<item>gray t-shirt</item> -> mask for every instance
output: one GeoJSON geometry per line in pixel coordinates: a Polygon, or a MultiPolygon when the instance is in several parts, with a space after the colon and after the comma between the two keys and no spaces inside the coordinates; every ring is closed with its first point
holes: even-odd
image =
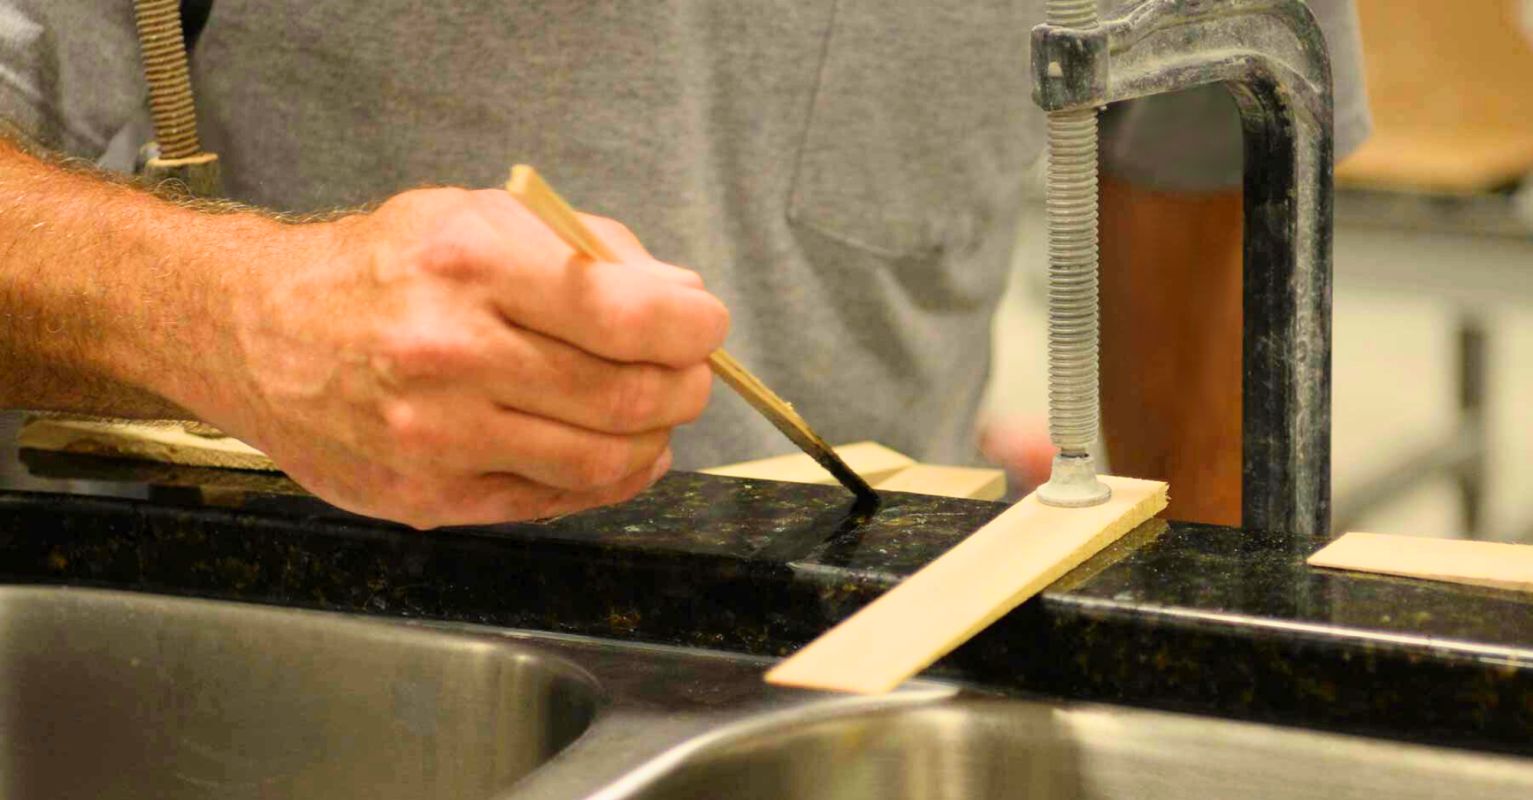
{"type": "MultiPolygon", "coordinates": [[[[513,162],[535,163],[576,206],[627,222],[658,257],[698,269],[734,313],[729,348],[833,441],[877,440],[924,460],[959,463],[971,459],[974,419],[990,364],[990,320],[1004,288],[1027,169],[1043,149],[1042,115],[1029,99],[1028,31],[1042,19],[1042,0],[660,0],[656,2],[480,2],[472,0],[216,0],[192,64],[204,144],[221,156],[231,197],[276,209],[303,211],[361,204],[422,183],[499,186],[513,162]]],[[[42,142],[95,159],[145,112],[130,0],[0,0],[0,114],[42,142]]],[[[1194,92],[1168,115],[1149,105],[1113,115],[1104,152],[1108,167],[1132,176],[1196,187],[1227,181],[1238,172],[1237,130],[1228,103],[1194,92]],[[1218,142],[1233,158],[1177,157],[1214,151],[1218,142]]],[[[733,394],[720,390],[701,422],[677,435],[677,466],[695,467],[790,451],[791,445],[733,394]]],[[[1334,49],[1339,153],[1359,142],[1367,127],[1353,10],[1347,0],[1313,0],[1334,49]]]]}

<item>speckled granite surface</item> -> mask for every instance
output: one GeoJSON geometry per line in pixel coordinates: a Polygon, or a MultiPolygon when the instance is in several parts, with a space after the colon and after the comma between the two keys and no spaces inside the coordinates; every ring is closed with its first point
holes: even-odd
{"type": "MultiPolygon", "coordinates": [[[[111,479],[104,483],[70,483],[70,495],[0,492],[0,581],[82,584],[399,616],[438,618],[774,654],[789,653],[1002,511],[999,504],[894,494],[872,515],[857,514],[841,489],[675,474],[632,503],[544,523],[422,533],[343,514],[310,498],[279,495],[280,486],[244,484],[233,474],[46,456],[32,465],[37,474],[111,479]],[[148,483],[151,501],[93,495],[143,495],[148,483]]],[[[1152,521],[1078,569],[942,662],[937,672],[998,689],[1184,710],[1533,755],[1533,595],[1311,569],[1301,561],[1321,543],[1284,535],[1152,521]]]]}

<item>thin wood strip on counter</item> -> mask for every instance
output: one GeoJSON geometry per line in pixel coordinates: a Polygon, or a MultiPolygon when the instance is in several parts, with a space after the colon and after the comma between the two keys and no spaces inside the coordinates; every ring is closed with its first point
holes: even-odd
{"type": "Polygon", "coordinates": [[[874,488],[883,491],[893,491],[992,501],[1000,501],[1006,495],[1006,474],[1002,469],[922,464],[915,464],[880,480],[873,480],[874,488]]]}
{"type": "Polygon", "coordinates": [[[1044,505],[1032,493],[916,573],[769,671],[765,680],[775,684],[867,694],[885,693],[912,677],[1078,565],[1166,507],[1168,486],[1161,482],[1104,476],[1114,495],[1108,502],[1095,507],[1068,509],[1044,505]]]}
{"type": "MultiPolygon", "coordinates": [[[[819,484],[834,484],[837,479],[804,452],[781,455],[698,470],[703,473],[720,476],[819,484]]],[[[913,458],[876,442],[865,441],[849,444],[837,445],[832,448],[851,468],[871,483],[876,484],[916,464],[913,458]]]]}
{"type": "MultiPolygon", "coordinates": [[[[924,464],[877,442],[865,441],[851,444],[837,445],[833,449],[849,467],[865,478],[875,489],[960,498],[997,501],[1006,494],[1006,474],[1001,469],[924,464]]],[[[827,485],[835,483],[835,478],[806,454],[794,453],[698,470],[702,473],[721,476],[827,485]]]]}
{"type": "Polygon", "coordinates": [[[187,432],[185,423],[174,421],[134,421],[46,416],[29,420],[18,434],[17,445],[21,448],[129,458],[192,466],[276,472],[277,468],[266,454],[243,442],[228,436],[205,436],[187,432]]]}
{"type": "Polygon", "coordinates": [[[1314,554],[1307,561],[1311,566],[1391,575],[1533,592],[1533,545],[1353,532],[1349,532],[1314,554]]]}

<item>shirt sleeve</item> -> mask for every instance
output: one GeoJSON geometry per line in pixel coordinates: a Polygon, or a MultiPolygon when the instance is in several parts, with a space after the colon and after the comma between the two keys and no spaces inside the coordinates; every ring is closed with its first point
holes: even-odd
{"type": "MultiPolygon", "coordinates": [[[[1102,168],[1107,173],[1149,188],[1177,191],[1214,190],[1240,185],[1243,159],[1238,113],[1233,100],[1221,86],[1209,86],[1178,93],[1147,98],[1113,105],[1103,116],[1102,168]]],[[[1362,143],[1371,127],[1363,79],[1363,66],[1357,14],[1351,0],[1310,0],[1309,4],[1325,36],[1332,60],[1335,154],[1338,161],[1362,143]]]]}
{"type": "Polygon", "coordinates": [[[71,155],[92,159],[99,157],[115,133],[145,104],[147,93],[141,74],[132,0],[0,0],[0,121],[35,143],[71,155]]]}

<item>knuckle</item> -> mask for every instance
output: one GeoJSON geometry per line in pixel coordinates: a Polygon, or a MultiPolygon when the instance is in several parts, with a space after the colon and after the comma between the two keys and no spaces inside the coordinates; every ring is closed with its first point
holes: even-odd
{"type": "MultiPolygon", "coordinates": [[[[397,439],[413,434],[414,429],[418,426],[418,411],[414,405],[407,401],[393,401],[385,404],[382,410],[382,415],[386,431],[391,438],[397,439]]],[[[396,481],[393,488],[397,491],[408,487],[399,485],[400,481],[396,481]]]]}
{"type": "Polygon", "coordinates": [[[465,210],[455,210],[447,213],[425,238],[419,251],[418,259],[421,270],[430,274],[461,281],[473,281],[486,275],[492,260],[494,237],[482,217],[465,210]]]}
{"type": "Polygon", "coordinates": [[[623,223],[611,218],[593,215],[585,215],[585,221],[596,229],[597,234],[602,238],[608,240],[622,241],[636,244],[639,240],[629,227],[623,223]]]}
{"type": "Polygon", "coordinates": [[[650,482],[635,477],[600,493],[599,497],[594,500],[594,505],[607,505],[625,502],[640,494],[648,488],[650,482]]]}
{"type": "Polygon", "coordinates": [[[653,328],[657,315],[653,303],[639,297],[619,297],[609,302],[600,317],[602,324],[601,329],[615,351],[624,356],[633,355],[635,344],[642,333],[653,328]]]}
{"type": "MultiPolygon", "coordinates": [[[[412,460],[428,456],[442,446],[441,430],[417,404],[407,401],[397,401],[388,404],[384,411],[385,427],[396,451],[402,458],[412,460]]],[[[412,482],[408,482],[399,489],[407,500],[418,495],[422,487],[412,482]]]]}
{"type": "Polygon", "coordinates": [[[464,368],[472,360],[472,349],[469,343],[451,333],[423,326],[405,326],[387,337],[383,346],[384,359],[392,376],[399,379],[414,380],[437,378],[464,368]]]}
{"type": "Polygon", "coordinates": [[[471,204],[474,199],[473,191],[460,187],[452,186],[436,186],[415,190],[423,199],[438,207],[453,209],[461,209],[471,204]]]}
{"type": "Polygon", "coordinates": [[[612,438],[601,440],[587,447],[576,460],[576,479],[580,484],[592,487],[605,486],[615,483],[627,475],[631,446],[625,439],[612,438]]]}
{"type": "Polygon", "coordinates": [[[699,364],[724,345],[726,336],[727,325],[710,313],[701,317],[693,317],[688,319],[685,337],[677,336],[682,343],[677,346],[684,349],[677,354],[677,366],[691,366],[699,364]]]}
{"type": "Polygon", "coordinates": [[[646,365],[625,368],[619,375],[608,395],[610,404],[608,419],[611,427],[618,432],[635,432],[649,428],[662,411],[662,386],[663,376],[659,368],[646,365]]]}
{"type": "Polygon", "coordinates": [[[719,348],[726,339],[732,323],[731,315],[727,307],[720,301],[714,301],[709,322],[711,326],[709,340],[711,344],[709,351],[719,348]]]}
{"type": "Polygon", "coordinates": [[[382,211],[413,216],[433,213],[442,208],[460,204],[466,191],[456,187],[428,187],[407,190],[396,194],[386,200],[378,209],[382,211]]]}
{"type": "Polygon", "coordinates": [[[712,374],[706,365],[698,365],[687,370],[682,379],[683,384],[677,404],[677,411],[682,423],[689,423],[697,420],[707,407],[712,391],[712,374]]]}
{"type": "Polygon", "coordinates": [[[409,215],[417,212],[427,200],[428,190],[414,189],[394,194],[381,203],[374,213],[385,216],[397,214],[409,215]]]}
{"type": "Polygon", "coordinates": [[[691,288],[700,290],[706,288],[702,275],[694,270],[677,267],[676,278],[681,285],[691,288]]]}

